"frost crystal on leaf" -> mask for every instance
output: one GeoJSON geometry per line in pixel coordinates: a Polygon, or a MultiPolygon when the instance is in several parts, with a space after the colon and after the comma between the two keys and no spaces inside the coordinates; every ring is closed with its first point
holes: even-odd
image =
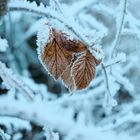
{"type": "Polygon", "coordinates": [[[48,42],[49,40],[49,29],[50,31],[49,26],[48,24],[50,24],[46,22],[46,20],[45,18],[42,22],[42,25],[38,31],[37,38],[37,44],[39,48],[44,48],[44,45],[45,47],[48,42]]]}
{"type": "Polygon", "coordinates": [[[89,46],[89,50],[92,54],[98,61],[102,61],[103,60],[105,56],[104,57],[104,53],[98,44],[96,47],[96,43],[94,47],[94,45],[90,47],[89,46]]]}

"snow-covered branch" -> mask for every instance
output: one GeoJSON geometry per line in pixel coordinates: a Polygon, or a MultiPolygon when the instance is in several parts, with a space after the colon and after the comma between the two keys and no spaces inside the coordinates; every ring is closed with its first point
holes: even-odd
{"type": "Polygon", "coordinates": [[[116,18],[117,26],[117,33],[114,41],[112,46],[111,57],[113,57],[117,47],[118,47],[119,42],[120,44],[120,39],[122,31],[124,24],[125,17],[127,5],[127,0],[124,0],[120,1],[120,2],[119,6],[120,4],[119,9],[121,11],[117,11],[121,14],[116,15],[119,17],[116,18]]]}
{"type": "Polygon", "coordinates": [[[29,88],[28,85],[25,84],[18,76],[13,73],[11,69],[6,68],[5,64],[1,62],[0,63],[0,77],[2,78],[4,86],[6,86],[7,89],[12,90],[10,89],[15,89],[19,91],[27,100],[32,101],[35,93],[34,92],[31,88],[30,90],[30,86],[29,88]]]}

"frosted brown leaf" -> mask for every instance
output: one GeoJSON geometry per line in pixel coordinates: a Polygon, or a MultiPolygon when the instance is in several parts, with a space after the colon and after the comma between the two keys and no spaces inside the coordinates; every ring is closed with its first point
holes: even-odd
{"type": "Polygon", "coordinates": [[[41,60],[46,68],[49,72],[54,78],[56,80],[61,76],[63,72],[67,67],[69,64],[70,66],[71,61],[73,57],[73,53],[84,51],[86,48],[86,47],[82,42],[75,40],[70,40],[68,35],[64,33],[53,28],[50,29],[49,37],[49,41],[47,45],[45,46],[44,50],[41,55],[41,60]]]}
{"type": "Polygon", "coordinates": [[[68,51],[63,47],[63,42],[61,42],[67,38],[64,39],[60,32],[53,29],[51,30],[50,31],[50,36],[49,40],[50,40],[48,44],[45,46],[44,50],[41,55],[41,58],[44,65],[52,76],[53,76],[55,80],[57,80],[66,68],[71,62],[72,58],[72,52],[68,51]]]}
{"type": "Polygon", "coordinates": [[[72,69],[72,74],[74,78],[75,83],[77,90],[80,90],[86,88],[94,77],[95,77],[96,67],[95,58],[88,50],[84,52],[74,63],[72,69]]]}
{"type": "Polygon", "coordinates": [[[95,77],[96,67],[100,62],[100,60],[97,60],[94,56],[88,49],[87,45],[83,43],[79,40],[69,38],[71,37],[65,33],[60,31],[53,28],[51,28],[49,34],[49,38],[48,42],[41,53],[40,57],[43,64],[48,71],[54,78],[56,81],[60,76],[63,81],[66,87],[69,88],[71,93],[73,93],[74,89],[80,90],[86,88],[94,77],[95,77]]]}

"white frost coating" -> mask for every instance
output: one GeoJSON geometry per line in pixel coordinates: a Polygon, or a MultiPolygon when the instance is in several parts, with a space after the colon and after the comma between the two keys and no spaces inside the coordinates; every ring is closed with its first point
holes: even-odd
{"type": "Polygon", "coordinates": [[[104,57],[104,52],[102,51],[101,46],[95,44],[95,46],[93,46],[89,47],[89,51],[93,54],[93,57],[94,55],[97,60],[101,60],[104,59],[105,55],[104,57]]]}
{"type": "Polygon", "coordinates": [[[43,54],[45,47],[49,42],[50,41],[51,41],[50,35],[49,32],[50,34],[50,29],[53,27],[49,25],[51,24],[46,22],[48,21],[46,20],[45,18],[41,28],[40,29],[37,34],[37,41],[38,49],[37,47],[38,58],[45,69],[48,73],[49,74],[51,75],[46,66],[42,60],[41,55],[43,54]]]}
{"type": "Polygon", "coordinates": [[[116,64],[123,62],[126,62],[126,54],[124,53],[118,53],[117,56],[110,60],[109,59],[109,63],[108,61],[106,67],[113,66],[116,64]]]}
{"type": "Polygon", "coordinates": [[[54,26],[56,27],[57,25],[57,29],[61,30],[62,32],[65,31],[71,36],[69,37],[73,37],[82,40],[80,41],[84,41],[87,45],[90,45],[93,41],[88,39],[86,36],[87,34],[88,36],[88,32],[82,29],[84,28],[80,26],[73,17],[65,17],[61,15],[63,14],[61,14],[50,7],[38,6],[37,6],[35,2],[29,3],[31,2],[26,1],[22,1],[16,0],[14,1],[12,3],[12,0],[9,4],[9,8],[13,8],[18,7],[24,9],[31,9],[29,10],[33,13],[37,13],[39,14],[40,12],[40,15],[45,16],[49,18],[49,21],[50,25],[54,26]]]}
{"type": "Polygon", "coordinates": [[[42,51],[43,47],[44,48],[49,41],[49,32],[51,28],[55,28],[55,29],[64,33],[67,33],[65,34],[69,37],[67,38],[71,40],[76,39],[78,39],[71,31],[66,28],[65,24],[61,23],[58,21],[56,19],[55,23],[54,20],[49,20],[49,21],[48,23],[46,17],[43,21],[42,19],[42,27],[41,25],[39,31],[38,29],[37,40],[37,44],[39,48],[37,49],[42,49],[37,51],[39,52],[42,51]]]}
{"type": "Polygon", "coordinates": [[[42,48],[43,47],[48,43],[49,39],[49,30],[50,30],[49,26],[47,22],[48,21],[44,19],[44,24],[43,22],[41,27],[40,25],[40,28],[37,34],[37,43],[38,47],[42,48]]]}
{"type": "MultiPolygon", "coordinates": [[[[120,88],[120,85],[117,83],[115,78],[111,75],[109,77],[108,83],[109,81],[109,85],[112,85],[108,87],[110,87],[110,91],[113,97],[114,97],[120,88]]],[[[109,76],[109,71],[108,74],[109,76]]]]}
{"type": "MultiPolygon", "coordinates": [[[[67,34],[70,40],[77,39],[79,39],[73,32],[71,27],[69,30],[68,27],[66,27],[69,23],[71,26],[72,27],[73,23],[72,25],[72,20],[69,20],[68,22],[68,18],[65,18],[60,17],[60,20],[62,18],[64,21],[68,23],[67,25],[64,23],[62,23],[58,21],[53,19],[49,20],[49,23],[53,29],[54,27],[55,29],[67,34]]],[[[77,33],[77,29],[80,27],[77,28],[76,30],[74,27],[74,31],[75,29],[77,33]]],[[[81,27],[80,30],[78,32],[80,32],[81,31],[81,27]]],[[[60,16],[58,15],[57,15],[58,17],[60,16]]]]}
{"type": "Polygon", "coordinates": [[[104,99],[103,106],[106,110],[107,111],[111,111],[112,108],[117,105],[117,102],[115,98],[114,97],[116,93],[117,93],[120,88],[120,85],[119,87],[118,83],[115,82],[115,78],[113,76],[109,75],[109,71],[106,70],[106,71],[109,76],[108,77],[108,82],[109,90],[110,91],[106,90],[104,99]]]}
{"type": "Polygon", "coordinates": [[[124,23],[124,19],[125,15],[124,17],[126,6],[126,0],[121,0],[116,12],[117,12],[116,17],[116,22],[117,32],[114,40],[112,44],[112,49],[111,53],[113,53],[111,54],[112,56],[114,52],[120,40],[120,35],[121,35],[124,23]]]}
{"type": "Polygon", "coordinates": [[[8,43],[6,39],[2,39],[0,36],[0,52],[2,52],[6,51],[6,50],[8,47],[8,43]]]}

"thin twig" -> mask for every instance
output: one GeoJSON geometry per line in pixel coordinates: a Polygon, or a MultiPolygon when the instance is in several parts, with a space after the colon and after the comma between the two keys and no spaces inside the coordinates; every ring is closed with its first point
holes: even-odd
{"type": "Polygon", "coordinates": [[[120,24],[119,29],[117,33],[115,38],[114,43],[111,54],[111,57],[113,57],[115,53],[116,49],[117,48],[120,41],[120,35],[121,35],[124,23],[125,16],[127,3],[127,0],[124,0],[123,5],[122,13],[122,17],[120,21],[120,24]]]}
{"type": "Polygon", "coordinates": [[[107,72],[105,67],[103,63],[101,63],[102,68],[105,76],[106,87],[107,93],[105,95],[105,105],[104,103],[105,106],[103,107],[109,107],[110,110],[112,107],[117,105],[117,101],[113,99],[113,97],[110,90],[109,84],[109,80],[107,72]]]}
{"type": "Polygon", "coordinates": [[[102,68],[105,76],[106,88],[110,96],[111,96],[111,92],[110,91],[108,78],[107,72],[105,67],[103,63],[101,63],[102,68]]]}
{"type": "Polygon", "coordinates": [[[120,60],[117,61],[104,66],[105,68],[112,67],[110,66],[115,65],[121,62],[120,60]]]}

